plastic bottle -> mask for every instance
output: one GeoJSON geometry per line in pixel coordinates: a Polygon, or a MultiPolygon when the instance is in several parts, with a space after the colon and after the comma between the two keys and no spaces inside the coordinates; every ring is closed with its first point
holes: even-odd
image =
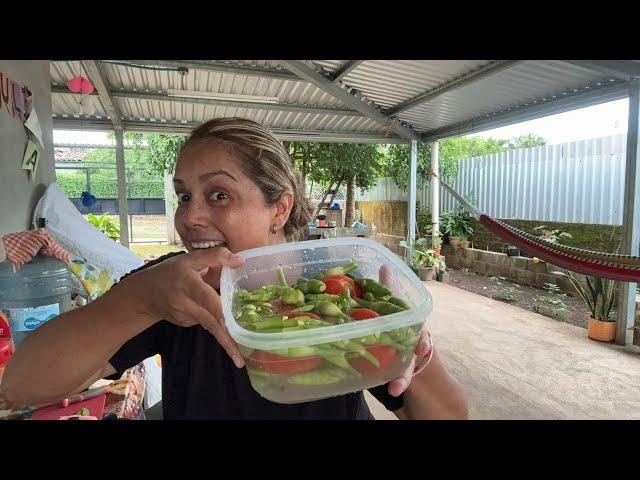
{"type": "Polygon", "coordinates": [[[30,262],[26,263],[14,274],[12,264],[7,261],[0,263],[0,310],[7,317],[16,351],[25,336],[42,324],[58,315],[71,309],[71,292],[72,284],[71,275],[66,263],[60,260],[38,254],[30,262]]]}

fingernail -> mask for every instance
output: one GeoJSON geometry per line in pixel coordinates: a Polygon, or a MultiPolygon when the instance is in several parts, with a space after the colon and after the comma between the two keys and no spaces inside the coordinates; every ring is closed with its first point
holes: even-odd
{"type": "Polygon", "coordinates": [[[243,358],[239,355],[234,355],[233,354],[232,359],[237,368],[241,368],[244,367],[244,363],[243,358]]]}

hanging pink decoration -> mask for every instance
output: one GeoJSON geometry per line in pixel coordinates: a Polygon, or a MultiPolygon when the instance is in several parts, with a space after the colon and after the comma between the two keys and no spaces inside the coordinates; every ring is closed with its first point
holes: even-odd
{"type": "Polygon", "coordinates": [[[70,91],[74,93],[79,93],[81,92],[85,94],[91,94],[94,90],[94,86],[91,81],[84,77],[78,76],[68,80],[67,85],[70,91]]]}

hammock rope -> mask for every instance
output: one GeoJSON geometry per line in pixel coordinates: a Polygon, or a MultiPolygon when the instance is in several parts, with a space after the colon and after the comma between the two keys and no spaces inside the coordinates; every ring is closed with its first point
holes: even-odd
{"type": "Polygon", "coordinates": [[[640,282],[640,257],[588,250],[550,242],[541,238],[522,231],[499,220],[492,218],[481,212],[467,201],[443,180],[439,179],[441,184],[471,215],[477,219],[491,232],[508,242],[519,247],[525,252],[564,269],[585,275],[626,282],[640,282]]]}

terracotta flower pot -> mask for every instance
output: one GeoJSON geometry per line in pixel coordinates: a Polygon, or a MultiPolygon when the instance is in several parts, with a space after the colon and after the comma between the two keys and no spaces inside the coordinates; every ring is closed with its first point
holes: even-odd
{"type": "Polygon", "coordinates": [[[441,247],[437,247],[439,248],[433,248],[434,253],[436,257],[440,256],[441,252],[441,247]]]}
{"type": "Polygon", "coordinates": [[[615,338],[616,326],[616,322],[606,322],[594,319],[590,316],[588,324],[588,337],[594,340],[606,342],[612,342],[615,338]]]}
{"type": "Polygon", "coordinates": [[[459,237],[455,236],[450,236],[449,239],[449,244],[453,247],[457,247],[459,243],[459,237]]]}
{"type": "Polygon", "coordinates": [[[418,267],[419,277],[422,281],[432,281],[435,275],[435,267],[418,267]]]}
{"type": "Polygon", "coordinates": [[[462,248],[469,248],[470,246],[470,242],[460,242],[459,245],[462,248]]]}

